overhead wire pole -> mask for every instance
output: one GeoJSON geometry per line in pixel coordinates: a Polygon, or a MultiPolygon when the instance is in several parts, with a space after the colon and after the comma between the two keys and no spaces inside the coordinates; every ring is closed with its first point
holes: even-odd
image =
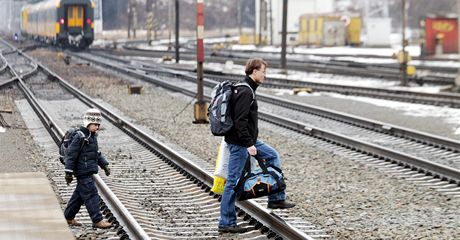
{"type": "Polygon", "coordinates": [[[407,21],[407,4],[406,0],[402,0],[402,56],[403,58],[401,64],[401,81],[400,85],[402,86],[406,86],[408,85],[407,80],[407,70],[408,58],[408,54],[405,49],[407,45],[407,41],[406,39],[405,32],[407,21]]]}
{"type": "Polygon", "coordinates": [[[273,22],[272,9],[273,11],[272,6],[272,2],[274,1],[270,0],[269,1],[269,16],[270,32],[270,45],[273,46],[273,22]]]}
{"type": "Polygon", "coordinates": [[[175,0],[175,37],[175,55],[176,63],[179,63],[179,26],[179,16],[180,18],[179,11],[179,0],[175,0]]]}
{"type": "Polygon", "coordinates": [[[203,73],[204,51],[203,39],[204,37],[204,7],[203,0],[197,0],[197,29],[196,33],[197,39],[197,100],[194,105],[194,114],[195,120],[192,122],[196,124],[208,123],[207,118],[207,104],[204,100],[204,94],[203,73]]]}
{"type": "Polygon", "coordinates": [[[152,45],[152,34],[154,17],[153,8],[153,0],[147,0],[146,5],[146,11],[147,13],[146,22],[147,38],[147,43],[150,45],[152,45]]]}
{"type": "Polygon", "coordinates": [[[169,41],[168,46],[168,53],[172,48],[172,16],[172,3],[170,2],[168,2],[168,37],[169,41]]]}
{"type": "Polygon", "coordinates": [[[241,23],[242,25],[241,16],[241,1],[243,0],[236,0],[237,2],[237,17],[238,33],[240,38],[242,34],[242,28],[241,23]]]}
{"type": "Polygon", "coordinates": [[[131,32],[132,18],[132,1],[130,1],[132,0],[128,1],[128,10],[127,8],[128,12],[128,38],[129,40],[131,36],[131,32]]]}
{"type": "Polygon", "coordinates": [[[282,71],[286,71],[286,54],[287,34],[287,14],[288,4],[288,0],[283,0],[283,6],[282,25],[282,37],[281,60],[281,68],[284,70],[282,71]]]}
{"type": "Polygon", "coordinates": [[[262,45],[262,36],[263,20],[263,1],[265,0],[259,0],[259,17],[258,34],[258,44],[256,45],[262,45]]]}

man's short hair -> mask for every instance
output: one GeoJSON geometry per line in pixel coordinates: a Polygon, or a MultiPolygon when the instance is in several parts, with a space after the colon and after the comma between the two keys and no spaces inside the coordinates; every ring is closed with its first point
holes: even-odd
{"type": "Polygon", "coordinates": [[[263,64],[266,68],[268,66],[267,62],[260,58],[251,58],[253,59],[249,59],[246,64],[245,71],[246,75],[250,75],[252,74],[254,69],[259,70],[262,66],[263,64]]]}

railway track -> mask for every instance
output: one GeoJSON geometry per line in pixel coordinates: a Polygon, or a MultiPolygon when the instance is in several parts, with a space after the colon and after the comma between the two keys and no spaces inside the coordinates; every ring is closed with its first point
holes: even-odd
{"type": "MultiPolygon", "coordinates": [[[[452,93],[429,93],[404,90],[395,90],[382,88],[366,87],[352,86],[348,85],[332,84],[304,81],[279,78],[269,78],[271,79],[264,84],[264,88],[284,89],[305,88],[315,92],[332,92],[347,95],[361,96],[375,98],[422,104],[440,106],[446,106],[456,108],[460,108],[460,95],[452,93]]],[[[141,61],[132,61],[105,54],[97,53],[95,54],[103,57],[129,65],[133,63],[136,69],[150,73],[157,73],[158,71],[154,65],[141,61]]],[[[242,75],[220,73],[214,72],[205,72],[206,78],[212,79],[218,81],[230,80],[235,81],[242,79],[242,75]]],[[[166,65],[164,66],[168,68],[192,72],[195,69],[177,67],[166,65]]]]}
{"type": "MultiPolygon", "coordinates": [[[[398,68],[394,68],[390,66],[374,64],[365,64],[353,62],[319,60],[308,58],[299,59],[288,59],[287,69],[292,70],[343,75],[378,78],[396,81],[400,81],[400,73],[398,68]]],[[[408,80],[420,84],[449,85],[454,85],[455,76],[450,73],[443,73],[433,72],[435,69],[428,70],[425,66],[425,71],[423,75],[409,77],[408,80]]],[[[158,58],[168,55],[173,56],[172,52],[166,51],[154,51],[141,49],[128,45],[123,45],[123,51],[114,51],[103,49],[97,49],[97,50],[125,56],[140,56],[158,58]]],[[[254,56],[254,54],[247,53],[231,54],[217,54],[210,56],[206,56],[208,62],[224,63],[230,60],[240,65],[244,65],[247,59],[254,56]]],[[[280,67],[279,57],[264,56],[269,65],[273,67],[280,67]]],[[[195,60],[196,56],[194,52],[186,51],[180,53],[181,59],[190,60],[195,60]]],[[[263,53],[258,53],[258,56],[263,55],[263,53]]]]}
{"type": "MultiPolygon", "coordinates": [[[[24,92],[35,111],[51,136],[43,145],[48,147],[50,153],[56,150],[55,144],[63,133],[62,129],[66,128],[70,122],[74,124],[80,121],[74,113],[83,111],[90,105],[102,110],[105,118],[111,123],[104,123],[100,138],[108,148],[104,152],[109,152],[113,171],[110,178],[95,176],[99,191],[102,193],[105,205],[101,208],[109,219],[117,227],[101,234],[111,237],[117,235],[121,238],[145,239],[148,237],[154,239],[174,238],[185,239],[212,239],[217,237],[217,218],[219,214],[218,196],[209,193],[212,177],[213,167],[190,161],[167,144],[162,143],[105,107],[96,102],[63,80],[43,66],[38,63],[38,73],[23,78],[16,74],[19,86],[24,92]],[[133,218],[138,224],[132,223],[133,218]],[[123,205],[119,206],[120,201],[123,205]]],[[[312,229],[310,224],[285,212],[281,212],[285,217],[281,217],[252,200],[237,203],[239,211],[247,226],[252,226],[252,231],[242,236],[251,239],[273,238],[278,239],[313,239],[298,228],[315,233],[311,235],[321,238],[330,237],[317,229],[312,229]]],[[[69,198],[72,189],[65,186],[62,169],[57,160],[50,160],[48,164],[51,176],[63,198],[69,198]]],[[[88,216],[83,216],[85,223],[89,224],[88,216]]]]}
{"type": "MultiPolygon", "coordinates": [[[[291,52],[287,52],[287,57],[288,61],[299,62],[310,62],[324,64],[325,61],[330,65],[335,66],[365,68],[373,68],[388,70],[395,72],[399,72],[400,66],[392,56],[388,56],[367,54],[342,54],[310,53],[294,52],[294,48],[291,52]]],[[[421,77],[428,75],[431,77],[450,78],[455,78],[458,71],[458,67],[452,66],[452,63],[457,61],[458,59],[434,57],[426,57],[412,56],[413,61],[409,62],[418,69],[418,79],[423,80],[421,77]],[[448,63],[447,65],[443,63],[448,63]]],[[[247,49],[243,50],[234,49],[230,50],[222,49],[215,52],[210,44],[205,45],[206,52],[212,52],[211,55],[229,58],[240,57],[246,59],[256,55],[266,59],[273,59],[274,62],[278,61],[279,66],[280,53],[275,51],[270,51],[266,49],[256,50],[247,49]]],[[[138,44],[146,44],[145,41],[131,41],[124,44],[124,49],[143,50],[138,44]]],[[[184,53],[196,54],[195,41],[191,41],[182,48],[184,53]]],[[[174,55],[173,51],[160,51],[165,55],[174,55]]]]}
{"type": "MultiPolygon", "coordinates": [[[[267,121],[338,145],[372,157],[383,162],[391,162],[411,170],[415,174],[421,173],[437,180],[447,188],[454,189],[458,187],[460,177],[459,164],[459,142],[387,124],[343,114],[289,101],[259,93],[258,97],[261,103],[260,116],[267,121]]],[[[188,73],[164,69],[158,69],[157,74],[166,77],[155,77],[141,70],[133,70],[134,66],[125,66],[106,58],[90,56],[82,53],[78,57],[129,75],[136,78],[151,82],[171,90],[180,92],[195,97],[195,77],[188,73]]],[[[205,82],[206,86],[214,86],[217,82],[209,80],[205,82]]],[[[210,88],[205,89],[209,99],[210,88]]],[[[452,195],[457,195],[458,191],[454,191],[452,195]]]]}

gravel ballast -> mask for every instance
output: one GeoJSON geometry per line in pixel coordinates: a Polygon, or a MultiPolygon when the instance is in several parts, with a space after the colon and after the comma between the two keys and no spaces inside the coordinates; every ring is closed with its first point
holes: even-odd
{"type": "MultiPolygon", "coordinates": [[[[307,137],[300,137],[263,122],[260,127],[260,138],[280,151],[288,186],[287,193],[289,199],[297,203],[296,214],[301,217],[324,229],[335,238],[340,239],[460,239],[460,212],[459,201],[442,195],[426,187],[418,186],[402,179],[392,177],[359,163],[337,151],[317,146],[307,137]]],[[[120,74],[108,74],[90,66],[76,64],[66,65],[61,61],[56,61],[57,53],[44,50],[38,50],[30,53],[68,81],[93,97],[102,99],[136,120],[136,124],[143,125],[212,164],[214,163],[220,138],[210,135],[209,126],[192,124],[193,118],[193,104],[189,104],[190,98],[144,83],[144,92],[140,95],[128,95],[127,83],[120,74]]]]}
{"type": "Polygon", "coordinates": [[[25,125],[20,113],[15,105],[14,100],[22,97],[22,93],[15,87],[11,86],[4,87],[0,91],[0,113],[8,126],[0,126],[0,172],[4,173],[13,172],[33,172],[40,171],[41,156],[40,151],[25,125]]]}

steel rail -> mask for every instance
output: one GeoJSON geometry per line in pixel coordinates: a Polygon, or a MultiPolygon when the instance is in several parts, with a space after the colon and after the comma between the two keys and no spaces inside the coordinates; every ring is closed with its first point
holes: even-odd
{"type": "Polygon", "coordinates": [[[1,59],[5,64],[4,63],[2,67],[0,67],[0,73],[4,72],[7,68],[9,66],[6,64],[7,62],[2,53],[0,53],[0,57],[1,59]]]}
{"type": "MultiPolygon", "coordinates": [[[[111,210],[114,211],[114,215],[118,216],[119,221],[127,230],[128,235],[129,235],[135,239],[150,239],[143,229],[112,191],[111,191],[100,177],[99,175],[93,175],[93,179],[94,179],[98,188],[102,194],[104,199],[107,203],[111,210]]],[[[82,92],[72,86],[43,65],[38,62],[38,66],[46,72],[53,78],[59,81],[59,83],[67,90],[87,105],[91,107],[97,107],[104,112],[105,117],[112,116],[114,115],[107,109],[96,103],[88,96],[82,92]]],[[[109,119],[117,125],[120,126],[120,122],[115,119],[115,123],[113,119],[109,119]]]]}
{"type": "MultiPolygon", "coordinates": [[[[378,88],[331,84],[294,80],[275,78],[270,78],[269,82],[264,83],[264,87],[268,87],[285,89],[300,88],[300,87],[309,88],[315,91],[336,92],[348,95],[366,96],[367,97],[387,99],[414,103],[428,104],[438,106],[448,106],[456,108],[460,108],[460,95],[451,93],[431,93],[417,92],[405,90],[395,90],[378,88]]],[[[208,70],[207,77],[219,81],[235,79],[241,79],[243,75],[212,73],[214,72],[208,70]]],[[[165,70],[157,69],[151,65],[145,63],[139,62],[139,66],[127,66],[125,67],[141,70],[147,72],[163,72],[165,70]]],[[[96,55],[126,64],[133,64],[134,61],[127,60],[107,54],[101,53],[96,53],[96,55]]],[[[171,68],[169,65],[165,68],[171,68]]]]}
{"type": "MultiPolygon", "coordinates": [[[[275,78],[270,78],[269,82],[264,83],[264,87],[268,87],[285,89],[300,88],[311,88],[312,91],[325,91],[356,95],[372,97],[378,97],[388,99],[395,99],[407,102],[419,102],[425,104],[444,106],[448,106],[460,108],[460,95],[451,93],[435,93],[417,92],[406,90],[399,90],[386,89],[371,87],[352,86],[346,85],[330,84],[304,81],[275,78]]],[[[243,75],[225,74],[214,74],[207,74],[208,78],[215,79],[221,81],[230,79],[243,78],[243,75]]],[[[145,71],[149,71],[146,67],[145,71]]]]}
{"type": "MultiPolygon", "coordinates": [[[[399,71],[400,65],[395,58],[391,56],[387,56],[367,54],[336,54],[314,53],[305,53],[300,52],[296,53],[287,53],[290,62],[303,62],[307,61],[319,63],[323,60],[314,60],[310,57],[331,58],[326,60],[330,65],[345,66],[363,68],[374,67],[378,69],[389,69],[393,71],[399,71]],[[346,58],[346,57],[350,58],[367,59],[386,59],[394,61],[390,63],[381,63],[377,64],[373,63],[357,62],[346,60],[335,59],[338,58],[346,58]],[[300,59],[297,57],[308,57],[311,59],[300,59]]],[[[276,51],[254,50],[229,50],[223,49],[213,53],[210,55],[231,58],[236,56],[240,57],[247,58],[247,54],[251,55],[258,54],[268,55],[266,59],[274,59],[276,60],[280,58],[280,53],[276,51]]],[[[412,59],[423,63],[413,65],[418,69],[452,74],[458,72],[458,69],[454,67],[432,66],[426,65],[423,61],[439,62],[442,61],[457,61],[457,59],[412,56],[412,59]]],[[[128,49],[143,51],[153,51],[165,55],[174,53],[172,51],[164,50],[156,50],[142,49],[135,46],[135,44],[144,43],[146,42],[144,41],[133,42],[135,41],[123,44],[123,49],[128,49]]],[[[185,52],[190,53],[196,52],[196,48],[192,45],[191,47],[185,47],[185,52]]],[[[212,52],[213,50],[208,44],[204,46],[207,52],[212,52]]]]}
{"type": "MultiPolygon", "coordinates": [[[[387,68],[372,66],[362,67],[364,66],[357,66],[350,64],[329,64],[327,61],[323,62],[306,60],[304,61],[290,61],[288,69],[293,70],[322,73],[346,75],[351,76],[356,76],[356,75],[369,77],[386,79],[394,81],[399,81],[400,75],[399,71],[396,72],[387,68]]],[[[409,81],[437,84],[454,84],[454,78],[450,77],[434,76],[419,76],[415,77],[409,77],[409,81]]],[[[156,53],[155,51],[125,47],[125,50],[118,52],[113,52],[113,54],[128,56],[146,56],[150,57],[155,56],[163,56],[164,52],[156,53]]],[[[238,64],[245,65],[248,57],[239,57],[235,56],[231,57],[225,56],[207,56],[207,59],[212,62],[217,62],[224,63],[229,60],[231,60],[238,64]]],[[[266,58],[266,60],[270,66],[279,66],[278,58],[266,58]]],[[[195,59],[196,56],[191,53],[183,53],[181,58],[188,59],[195,59]]],[[[102,49],[99,51],[108,51],[102,49]]]]}
{"type": "MultiPolygon", "coordinates": [[[[113,113],[111,113],[103,106],[94,102],[92,106],[96,106],[107,114],[107,118],[116,125],[121,126],[133,137],[146,144],[164,157],[172,160],[177,165],[190,173],[209,188],[213,183],[213,176],[197,165],[193,163],[166,145],[154,139],[130,123],[121,119],[122,118],[113,113]]],[[[273,214],[253,201],[242,201],[235,204],[248,214],[252,215],[258,221],[285,239],[313,239],[296,228],[295,228],[277,216],[273,214]]],[[[147,76],[133,70],[123,69],[113,65],[99,61],[98,63],[112,69],[126,73],[132,76],[146,80],[171,90],[180,92],[186,95],[194,97],[196,93],[179,87],[175,85],[151,76],[147,76]]],[[[82,93],[78,98],[83,101],[91,101],[91,99],[82,93]]],[[[70,89],[71,85],[62,80],[58,76],[54,76],[57,78],[67,87],[70,89]]],[[[79,55],[77,55],[83,59],[86,57],[79,55]]],[[[75,93],[80,91],[75,89],[75,93]]]]}
{"type": "MultiPolygon", "coordinates": [[[[114,210],[114,214],[120,217],[125,226],[129,231],[129,235],[135,239],[150,239],[143,229],[140,226],[125,207],[121,203],[115,195],[106,185],[101,178],[97,175],[93,175],[93,179],[94,179],[98,189],[102,194],[103,199],[112,207],[111,210],[114,210]]],[[[44,109],[38,102],[38,101],[33,94],[27,87],[18,74],[13,70],[12,70],[18,80],[20,84],[19,85],[21,89],[25,94],[28,101],[31,105],[48,131],[57,145],[59,143],[64,133],[58,126],[54,120],[48,115],[44,109]]],[[[39,67],[48,72],[50,76],[55,76],[51,71],[40,64],[37,64],[37,68],[39,67]]],[[[19,53],[24,56],[26,54],[19,53]]]]}
{"type": "MultiPolygon", "coordinates": [[[[433,175],[449,181],[449,182],[460,183],[460,171],[447,166],[442,165],[414,157],[397,151],[393,151],[389,149],[350,138],[345,137],[341,135],[317,128],[313,128],[296,121],[290,120],[277,115],[260,112],[263,119],[267,120],[297,131],[300,129],[315,129],[315,131],[330,139],[336,139],[348,144],[353,143],[356,149],[366,149],[366,151],[381,157],[391,159],[395,158],[400,160],[391,160],[400,163],[422,172],[428,170],[427,174],[435,173],[433,175]],[[300,126],[293,129],[292,126],[300,126]]],[[[79,55],[83,59],[108,67],[114,70],[123,72],[140,79],[147,79],[153,83],[172,90],[181,92],[190,96],[195,96],[195,91],[181,89],[177,86],[166,82],[153,76],[147,75],[134,70],[128,69],[105,62],[100,60],[92,59],[79,55]]],[[[443,139],[439,137],[423,133],[418,133],[414,131],[398,127],[392,125],[375,122],[367,119],[355,117],[347,114],[346,118],[372,126],[379,126],[380,129],[388,131],[392,130],[395,134],[408,133],[414,136],[424,137],[427,139],[434,139],[438,142],[444,142],[454,147],[458,151],[459,147],[459,143],[449,139],[443,139]]],[[[286,100],[274,98],[268,95],[258,94],[261,99],[265,98],[272,98],[272,101],[288,103],[286,100]]],[[[168,72],[177,74],[190,79],[196,79],[195,76],[169,70],[168,72]]],[[[331,116],[337,115],[341,116],[345,114],[332,111],[326,111],[331,116]]],[[[205,100],[210,101],[210,96],[205,96],[205,100]]],[[[319,109],[319,111],[325,111],[314,106],[312,109],[319,109]]],[[[304,105],[296,103],[298,107],[304,105]]]]}
{"type": "MultiPolygon", "coordinates": [[[[344,85],[321,83],[287,79],[271,78],[269,82],[264,83],[264,87],[271,88],[289,89],[296,88],[309,88],[313,91],[335,92],[348,95],[353,95],[402,101],[407,102],[412,102],[424,104],[428,104],[438,106],[448,106],[456,108],[460,108],[460,95],[451,93],[431,93],[417,92],[405,90],[395,90],[369,87],[365,87],[344,85]]],[[[219,81],[236,79],[235,80],[243,78],[242,75],[215,73],[209,70],[206,74],[208,78],[214,79],[219,81]]],[[[151,65],[144,64],[139,69],[148,72],[158,71],[151,68],[151,65]]],[[[180,71],[184,69],[176,69],[180,71]]]]}
{"type": "MultiPolygon", "coordinates": [[[[386,123],[381,122],[336,111],[301,103],[262,93],[258,93],[258,98],[265,102],[295,110],[320,116],[348,123],[354,125],[358,125],[364,128],[371,129],[375,131],[385,133],[391,135],[399,136],[417,141],[421,141],[441,148],[450,150],[454,152],[460,152],[460,142],[451,139],[406,128],[386,123]]],[[[196,81],[196,76],[178,71],[166,69],[153,69],[149,69],[158,72],[165,72],[188,79],[194,82],[196,81]]],[[[219,82],[205,78],[204,81],[205,85],[212,88],[219,82]]],[[[131,61],[124,60],[124,61],[114,57],[115,58],[109,58],[116,61],[119,60],[128,63],[131,61]]],[[[148,79],[141,75],[137,76],[143,79],[148,79]]],[[[137,68],[135,65],[131,72],[138,72],[133,69],[137,68]]],[[[460,104],[460,96],[455,96],[459,101],[460,104]]],[[[175,91],[179,91],[177,87],[173,87],[175,91]]],[[[158,79],[157,81],[163,81],[158,79]]]]}
{"type": "Polygon", "coordinates": [[[260,117],[267,121],[284,127],[299,132],[330,141],[331,140],[337,143],[337,145],[355,150],[364,154],[370,155],[376,158],[387,160],[402,166],[409,167],[413,170],[417,170],[421,172],[426,172],[427,169],[435,178],[439,178],[453,183],[460,184],[460,170],[415,157],[410,155],[393,150],[373,144],[355,139],[323,129],[314,127],[301,122],[285,118],[281,116],[276,116],[272,114],[261,111],[259,111],[260,117]]]}

